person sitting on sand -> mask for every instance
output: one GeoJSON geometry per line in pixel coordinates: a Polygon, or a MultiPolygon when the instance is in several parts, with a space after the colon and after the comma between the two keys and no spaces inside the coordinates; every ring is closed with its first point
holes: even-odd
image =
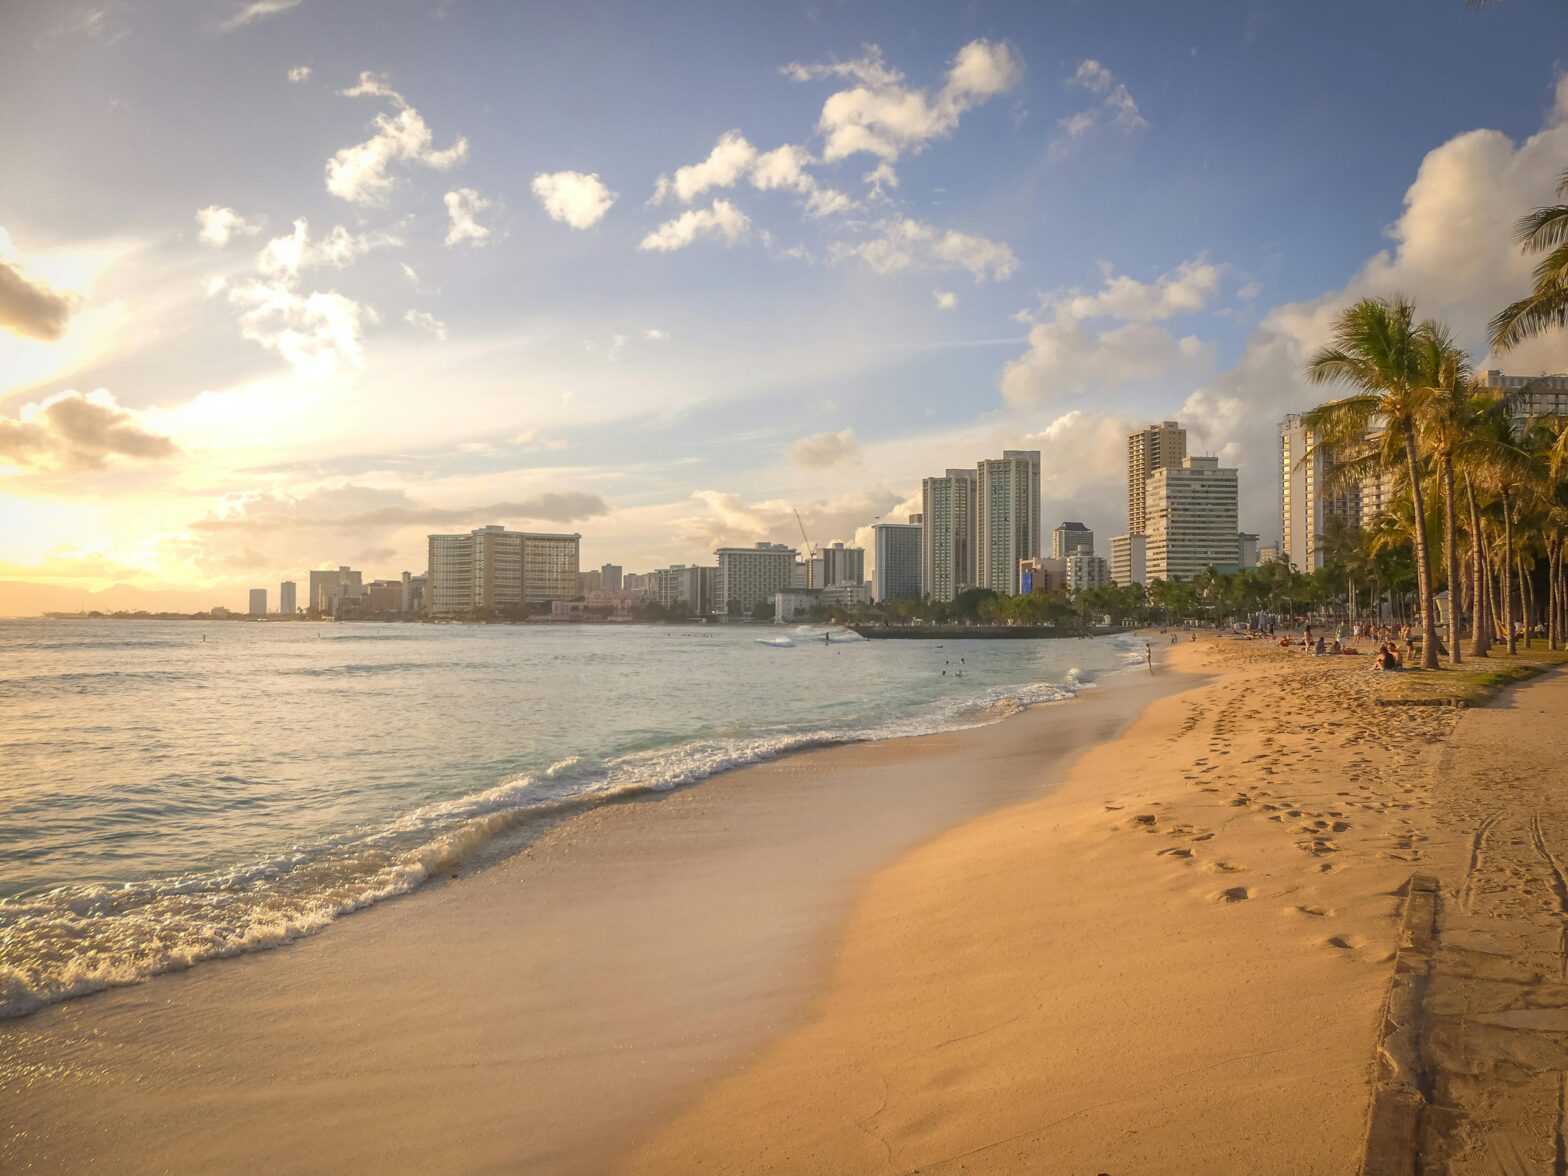
{"type": "Polygon", "coordinates": [[[1386,641],[1380,645],[1379,650],[1373,661],[1373,669],[1377,671],[1393,671],[1399,669],[1397,656],[1386,641]]]}
{"type": "Polygon", "coordinates": [[[1331,654],[1338,655],[1343,652],[1343,646],[1341,641],[1337,637],[1330,649],[1331,654]]]}
{"type": "Polygon", "coordinates": [[[1316,640],[1313,650],[1314,656],[1324,656],[1326,649],[1326,645],[1324,637],[1320,634],[1316,640]]]}

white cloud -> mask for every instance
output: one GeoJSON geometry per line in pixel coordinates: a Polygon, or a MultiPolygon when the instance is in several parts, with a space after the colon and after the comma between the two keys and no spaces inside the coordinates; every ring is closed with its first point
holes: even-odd
{"type": "Polygon", "coordinates": [[[409,282],[415,287],[419,288],[419,278],[417,273],[411,266],[406,263],[400,263],[401,270],[409,282]]]}
{"type": "Polygon", "coordinates": [[[84,395],[74,390],[62,392],[39,403],[24,405],[16,418],[0,417],[0,461],[20,466],[75,470],[103,468],[111,459],[154,460],[175,456],[179,451],[172,441],[148,428],[142,415],[119,404],[111,393],[101,388],[84,395]]]}
{"type": "Polygon", "coordinates": [[[854,430],[847,428],[838,432],[824,432],[811,435],[796,441],[789,448],[789,456],[795,463],[808,468],[825,468],[857,460],[861,452],[854,430]]]}
{"type": "Polygon", "coordinates": [[[222,23],[221,28],[227,32],[268,17],[285,13],[299,6],[302,0],[251,0],[237,9],[233,14],[222,23]]]}
{"type": "Polygon", "coordinates": [[[45,342],[55,342],[63,337],[70,322],[76,302],[70,294],[56,290],[41,277],[31,272],[12,251],[8,234],[0,229],[0,326],[24,337],[45,342]]]}
{"type": "Polygon", "coordinates": [[[449,217],[449,228],[444,240],[446,245],[451,246],[466,243],[475,246],[481,245],[490,237],[490,229],[476,222],[476,215],[490,207],[491,203],[474,189],[465,187],[445,193],[444,201],[449,217]]]}
{"type": "Polygon", "coordinates": [[[1116,80],[1111,71],[1094,59],[1085,59],[1067,80],[1066,85],[1086,90],[1100,99],[1094,106],[1057,120],[1061,134],[1051,144],[1050,153],[1053,158],[1062,158],[1075,141],[1087,135],[1097,127],[1107,124],[1127,134],[1146,129],[1148,125],[1126,86],[1116,80]]]}
{"type": "Polygon", "coordinates": [[[1201,255],[1148,283],[1107,271],[1102,288],[1088,295],[1076,289],[1049,296],[1046,302],[1059,313],[1080,319],[1101,316],[1114,317],[1129,321],[1155,321],[1199,311],[1218,290],[1225,267],[1212,264],[1201,255]]]}
{"type": "Polygon", "coordinates": [[[750,222],[746,215],[727,200],[717,198],[709,208],[687,210],[646,235],[639,245],[639,249],[645,251],[669,252],[687,247],[699,239],[709,237],[722,239],[726,245],[731,245],[746,236],[750,229],[750,222]]]}
{"type": "Polygon", "coordinates": [[[775,499],[751,502],[736,493],[703,488],[692,493],[692,500],[702,506],[699,513],[673,519],[676,542],[711,549],[726,545],[748,545],[761,540],[785,541],[797,547],[800,539],[794,511],[798,510],[806,530],[817,543],[852,537],[866,521],[889,513],[904,497],[879,486],[824,500],[803,502],[775,499]]]}
{"type": "Polygon", "coordinates": [[[937,308],[944,311],[954,309],[957,304],[957,296],[953,291],[939,290],[933,290],[933,295],[937,308]]]}
{"type": "Polygon", "coordinates": [[[354,260],[376,248],[403,244],[401,238],[395,234],[381,232],[353,234],[340,225],[335,226],[320,240],[312,240],[306,218],[294,220],[291,235],[271,239],[257,256],[257,269],[267,277],[295,279],[301,271],[322,266],[342,269],[354,260]]]}
{"type": "Polygon", "coordinates": [[[644,340],[652,342],[660,342],[667,341],[670,337],[667,332],[658,328],[646,328],[643,333],[644,340]]]}
{"type": "Polygon", "coordinates": [[[198,238],[204,243],[220,248],[226,246],[236,236],[253,236],[260,231],[260,224],[248,221],[232,208],[211,205],[197,211],[196,216],[199,226],[198,238]]]}
{"type": "Polygon", "coordinates": [[[319,241],[311,239],[307,220],[296,219],[291,235],[271,239],[257,256],[257,278],[233,284],[228,289],[228,301],[241,309],[239,320],[241,335],[280,355],[300,374],[320,378],[347,366],[363,367],[362,324],[376,319],[374,310],[336,291],[298,291],[300,276],[310,269],[324,266],[339,269],[375,247],[400,243],[396,236],[384,233],[354,234],[338,225],[319,241]]]}
{"type": "Polygon", "coordinates": [[[552,219],[565,223],[575,229],[586,230],[602,219],[616,200],[617,194],[608,189],[597,173],[587,174],[570,171],[540,173],[532,180],[532,190],[552,219]]]}
{"type": "Polygon", "coordinates": [[[892,273],[910,270],[967,270],[977,283],[989,278],[1000,281],[1011,277],[1017,267],[1017,258],[1006,244],[955,230],[943,230],[910,218],[881,221],[875,226],[879,236],[858,243],[836,242],[830,248],[835,259],[859,258],[879,273],[892,273]]]}
{"type": "Polygon", "coordinates": [[[860,59],[817,65],[791,64],[783,72],[797,82],[829,77],[850,79],[855,85],[829,95],[818,118],[818,129],[824,138],[823,158],[830,163],[863,152],[890,163],[906,152],[919,151],[928,141],[951,133],[964,113],[1017,85],[1023,74],[1023,63],[1016,50],[1006,43],[979,39],[966,44],[953,59],[941,88],[934,93],[905,85],[904,75],[886,65],[877,46],[868,46],[860,59]]]}
{"type": "Polygon", "coordinates": [[[1140,425],[1130,418],[1073,409],[1058,417],[1040,432],[1023,438],[1022,447],[1041,449],[1044,453],[1071,454],[1071,461],[1047,461],[1042,468],[1042,495],[1047,498],[1083,497],[1086,487],[1125,486],[1128,435],[1140,425]]]}
{"type": "Polygon", "coordinates": [[[305,65],[290,68],[287,72],[287,78],[290,83],[302,83],[308,81],[312,74],[311,66],[305,65]]]}
{"type": "Polygon", "coordinates": [[[761,191],[785,190],[794,192],[806,198],[805,206],[808,216],[819,217],[854,208],[854,201],[845,193],[822,186],[806,168],[816,161],[809,151],[797,145],[786,144],[767,152],[759,152],[737,129],[723,133],[704,161],[677,169],[673,176],[660,176],[650,203],[660,204],[672,196],[686,204],[713,188],[731,188],[744,181],[761,191]]]}
{"type": "Polygon", "coordinates": [[[1211,363],[1213,346],[1190,334],[1179,339],[1163,328],[1148,323],[1132,322],[1101,331],[1090,329],[1070,316],[1033,326],[1028,337],[1029,351],[1005,365],[1000,386],[1006,402],[1018,406],[1038,404],[1057,397],[1107,390],[1164,377],[1187,376],[1211,363]]]}
{"type": "Polygon", "coordinates": [[[375,133],[365,142],[341,149],[326,163],[326,187],[330,193],[353,203],[384,207],[397,181],[387,171],[392,163],[419,164],[439,171],[449,169],[467,158],[468,142],[460,135],[449,148],[435,149],[432,133],[418,112],[380,76],[368,71],[362,73],[358,85],[340,92],[347,97],[370,96],[390,99],[397,108],[396,114],[379,113],[371,123],[375,133]]]}
{"type": "Polygon", "coordinates": [[[432,335],[440,342],[445,342],[448,337],[446,324],[429,312],[410,309],[403,315],[403,321],[407,324],[432,335]]]}

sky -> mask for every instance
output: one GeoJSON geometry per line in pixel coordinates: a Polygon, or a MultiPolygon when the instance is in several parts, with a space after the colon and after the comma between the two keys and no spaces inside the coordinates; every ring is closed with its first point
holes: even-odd
{"type": "Polygon", "coordinates": [[[1510,0],[1473,11],[1460,0],[892,2],[489,3],[478,0],[8,0],[0,25],[0,615],[50,608],[244,606],[243,591],[346,562],[377,578],[424,570],[426,534],[490,524],[582,534],[582,566],[704,562],[715,545],[798,540],[797,509],[813,543],[867,541],[871,523],[917,510],[920,478],[1018,447],[1043,451],[1044,526],[1081,519],[1107,540],[1125,529],[1125,433],[1152,420],[1181,420],[1193,450],[1240,468],[1242,528],[1278,539],[1277,421],[1317,400],[1300,371],[1349,300],[1400,291],[1452,326],[1480,366],[1526,374],[1568,370],[1568,338],[1542,337],[1499,362],[1486,355],[1486,320],[1528,288],[1531,261],[1512,246],[1512,222],[1551,194],[1568,161],[1568,11],[1556,0],[1510,0]]]}

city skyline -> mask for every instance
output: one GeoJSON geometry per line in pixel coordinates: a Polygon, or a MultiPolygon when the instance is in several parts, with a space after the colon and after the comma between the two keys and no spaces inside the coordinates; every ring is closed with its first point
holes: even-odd
{"type": "Polygon", "coordinates": [[[1348,46],[1327,20],[1243,2],[1172,14],[1166,6],[801,7],[733,14],[720,6],[606,22],[485,5],[252,4],[216,0],[142,10],[116,4],[8,6],[0,52],[12,94],[51,92],[54,104],[4,103],[0,129],[21,161],[0,214],[0,613],[71,607],[114,583],[132,587],[123,605],[203,607],[328,563],[420,572],[426,534],[485,526],[583,533],[582,566],[704,564],[717,546],[796,540],[796,508],[816,544],[872,545],[871,524],[919,512],[921,481],[959,456],[1042,450],[1041,517],[1119,536],[1127,433],[1179,418],[1199,451],[1241,471],[1241,530],[1278,540],[1279,421],[1314,402],[1299,371],[1337,309],[1357,296],[1402,291],[1455,328],[1481,365],[1519,373],[1568,370],[1560,332],[1489,363],[1482,342],[1487,316],[1528,284],[1530,261],[1511,247],[1511,222],[1546,197],[1568,151],[1568,83],[1552,53],[1568,23],[1553,5],[1519,2],[1476,12],[1399,3],[1357,19],[1366,42],[1348,46]],[[1459,36],[1474,56],[1511,62],[1484,92],[1433,95],[1396,128],[1361,129],[1354,115],[1421,84],[1420,47],[1459,36]],[[1413,52],[1385,63],[1372,47],[1397,35],[1413,52]]]}

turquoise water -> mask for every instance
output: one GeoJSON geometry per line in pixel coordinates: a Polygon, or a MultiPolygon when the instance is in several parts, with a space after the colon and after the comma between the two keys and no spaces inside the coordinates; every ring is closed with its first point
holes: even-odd
{"type": "Polygon", "coordinates": [[[872,739],[976,725],[1026,705],[1064,699],[1095,676],[1137,660],[1132,639],[949,642],[859,641],[853,634],[751,627],[359,625],[249,623],[0,621],[0,1016],[210,958],[267,947],[319,929],[345,913],[405,892],[529,821],[635,792],[659,792],[805,746],[838,740],[872,739]]]}

